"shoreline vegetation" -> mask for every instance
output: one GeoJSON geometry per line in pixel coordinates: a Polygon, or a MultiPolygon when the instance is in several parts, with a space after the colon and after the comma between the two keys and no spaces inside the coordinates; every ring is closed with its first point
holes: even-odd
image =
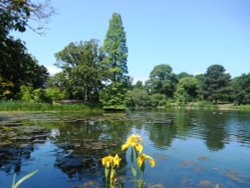
{"type": "Polygon", "coordinates": [[[1,112],[8,111],[21,111],[19,112],[25,111],[40,112],[44,112],[48,111],[51,112],[55,111],[62,112],[82,112],[88,114],[99,114],[103,112],[102,108],[97,106],[94,106],[86,104],[81,103],[73,104],[62,104],[56,103],[50,104],[52,103],[37,103],[18,101],[0,101],[0,110],[1,112]]]}
{"type": "Polygon", "coordinates": [[[163,109],[194,109],[213,110],[228,111],[226,110],[243,111],[250,111],[250,105],[242,105],[236,106],[232,104],[215,104],[199,101],[201,102],[191,102],[184,105],[180,105],[177,103],[169,103],[164,106],[152,107],[135,107],[131,108],[111,107],[102,107],[97,105],[93,105],[82,103],[52,103],[54,104],[46,103],[37,103],[18,101],[0,101],[0,112],[82,112],[88,114],[100,114],[106,112],[124,112],[130,109],[163,109]]]}
{"type": "MultiPolygon", "coordinates": [[[[27,16],[24,20],[28,21],[30,14],[35,12],[23,12],[23,10],[33,10],[28,7],[33,5],[22,3],[16,5],[14,9],[3,13],[3,15],[7,15],[11,17],[6,24],[1,26],[2,30],[7,32],[3,39],[7,41],[7,45],[1,46],[0,55],[1,62],[0,73],[0,101],[7,101],[0,104],[0,111],[77,111],[89,113],[104,112],[113,112],[124,111],[127,109],[140,108],[144,109],[151,108],[184,108],[191,109],[195,108],[204,109],[235,110],[250,110],[250,88],[250,72],[237,77],[232,77],[226,70],[223,65],[217,64],[213,64],[208,67],[205,73],[195,75],[185,72],[175,73],[170,64],[161,64],[154,66],[145,82],[139,81],[133,84],[133,79],[129,74],[127,65],[128,49],[126,42],[126,33],[120,13],[113,13],[109,23],[105,38],[101,45],[97,39],[91,39],[87,41],[71,42],[61,50],[55,54],[56,60],[55,65],[62,71],[54,75],[50,75],[45,67],[39,65],[37,61],[27,50],[22,41],[14,39],[8,35],[11,30],[16,30],[24,33],[27,23],[22,20],[18,20],[16,15],[27,16]]],[[[8,7],[8,0],[2,5],[8,7]]]]}

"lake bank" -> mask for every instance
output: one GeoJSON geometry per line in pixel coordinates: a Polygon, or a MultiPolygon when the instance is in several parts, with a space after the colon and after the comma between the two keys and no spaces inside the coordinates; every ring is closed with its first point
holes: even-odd
{"type": "Polygon", "coordinates": [[[250,105],[242,105],[236,106],[233,104],[210,104],[206,102],[193,102],[183,105],[182,105],[175,103],[170,103],[165,106],[157,107],[149,107],[125,108],[114,108],[116,107],[109,108],[105,107],[103,108],[99,105],[91,105],[83,103],[75,103],[69,104],[71,103],[65,104],[55,103],[51,104],[47,103],[36,103],[16,101],[0,101],[0,112],[80,112],[88,114],[101,114],[107,112],[124,112],[128,110],[139,109],[195,109],[212,110],[229,111],[250,111],[250,105]]]}
{"type": "Polygon", "coordinates": [[[87,114],[91,113],[95,114],[102,113],[103,111],[100,107],[88,105],[89,104],[60,104],[56,103],[52,104],[48,103],[33,103],[29,102],[13,101],[1,101],[0,104],[0,111],[15,111],[17,112],[22,111],[41,112],[68,112],[66,111],[75,112],[80,112],[87,113],[87,114]]]}

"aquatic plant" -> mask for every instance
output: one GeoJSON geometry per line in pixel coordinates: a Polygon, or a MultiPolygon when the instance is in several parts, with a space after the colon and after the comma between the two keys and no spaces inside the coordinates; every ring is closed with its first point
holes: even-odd
{"type": "Polygon", "coordinates": [[[110,156],[112,155],[105,156],[107,157],[102,158],[102,164],[105,168],[105,187],[114,187],[115,178],[116,170],[115,172],[115,167],[119,167],[119,166],[121,159],[116,153],[115,157],[110,156]]]}
{"type": "Polygon", "coordinates": [[[18,186],[26,180],[30,178],[32,176],[36,174],[39,170],[37,170],[39,169],[35,170],[26,175],[18,181],[16,182],[15,183],[16,179],[16,174],[14,174],[14,175],[11,188],[18,188],[18,186]]]}
{"type": "MultiPolygon", "coordinates": [[[[135,188],[139,187],[139,188],[143,187],[144,183],[143,176],[144,176],[145,168],[145,162],[148,158],[150,166],[153,167],[155,166],[155,160],[150,156],[142,153],[143,149],[143,140],[141,136],[132,134],[131,136],[127,138],[126,142],[122,145],[121,150],[125,151],[129,148],[131,148],[130,158],[131,162],[131,172],[133,176],[134,180],[134,186],[135,188]]],[[[115,172],[116,172],[114,168],[120,164],[121,159],[120,159],[117,154],[115,157],[113,157],[109,155],[103,158],[102,159],[102,164],[105,168],[105,183],[107,188],[108,186],[108,180],[110,183],[110,187],[114,187],[115,177],[115,172]]]]}
{"type": "Polygon", "coordinates": [[[103,112],[101,108],[95,107],[85,104],[58,104],[40,103],[36,103],[17,101],[0,101],[0,111],[57,111],[62,112],[60,111],[67,112],[79,112],[95,114],[99,114],[103,112]]]}
{"type": "Polygon", "coordinates": [[[144,183],[143,176],[144,176],[145,168],[145,163],[146,159],[149,159],[150,166],[153,167],[155,166],[155,160],[150,156],[142,153],[143,149],[143,140],[141,136],[132,134],[127,140],[125,144],[122,145],[122,151],[126,150],[130,147],[131,148],[131,152],[130,157],[132,166],[131,167],[131,171],[134,178],[134,187],[143,187],[144,183]],[[138,180],[139,176],[141,178],[138,180]]]}

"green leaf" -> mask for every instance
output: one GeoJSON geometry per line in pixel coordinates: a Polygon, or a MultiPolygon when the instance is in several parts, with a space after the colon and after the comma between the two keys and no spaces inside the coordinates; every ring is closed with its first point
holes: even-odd
{"type": "Polygon", "coordinates": [[[142,180],[141,178],[139,181],[139,188],[143,188],[144,182],[143,178],[142,180]]]}
{"type": "Polygon", "coordinates": [[[31,172],[22,178],[11,187],[14,188],[18,188],[19,185],[23,182],[28,179],[39,171],[38,169],[36,170],[31,172]]]}
{"type": "Polygon", "coordinates": [[[12,188],[13,188],[15,183],[16,178],[16,174],[15,172],[13,177],[12,184],[12,188]]]}
{"type": "Polygon", "coordinates": [[[135,168],[132,166],[131,169],[133,176],[136,177],[137,176],[137,172],[135,168]]]}
{"type": "Polygon", "coordinates": [[[134,151],[132,147],[131,149],[131,162],[133,165],[134,161],[134,151]]]}
{"type": "Polygon", "coordinates": [[[145,162],[143,162],[140,168],[142,173],[143,174],[144,174],[145,168],[145,162]]]}
{"type": "Polygon", "coordinates": [[[109,168],[105,168],[105,179],[107,179],[109,175],[110,171],[110,169],[109,168]]]}

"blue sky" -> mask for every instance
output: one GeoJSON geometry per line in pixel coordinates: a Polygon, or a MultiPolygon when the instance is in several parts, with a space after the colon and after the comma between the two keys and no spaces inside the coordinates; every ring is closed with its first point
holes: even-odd
{"type": "Polygon", "coordinates": [[[93,38],[98,39],[102,45],[109,23],[112,13],[116,12],[121,14],[127,37],[127,45],[129,50],[128,59],[129,74],[136,80],[146,80],[150,72],[156,65],[165,63],[171,65],[175,73],[179,73],[183,71],[193,74],[204,73],[209,65],[216,64],[222,64],[233,77],[250,72],[250,0],[136,0],[83,0],[65,1],[55,0],[51,3],[56,9],[58,14],[52,17],[48,25],[48,29],[44,37],[38,35],[29,30],[24,33],[14,33],[15,37],[18,37],[25,41],[29,52],[37,58],[40,64],[47,66],[51,72],[55,71],[54,68],[55,59],[54,54],[62,49],[71,42],[76,42],[89,40],[93,38]]]}

